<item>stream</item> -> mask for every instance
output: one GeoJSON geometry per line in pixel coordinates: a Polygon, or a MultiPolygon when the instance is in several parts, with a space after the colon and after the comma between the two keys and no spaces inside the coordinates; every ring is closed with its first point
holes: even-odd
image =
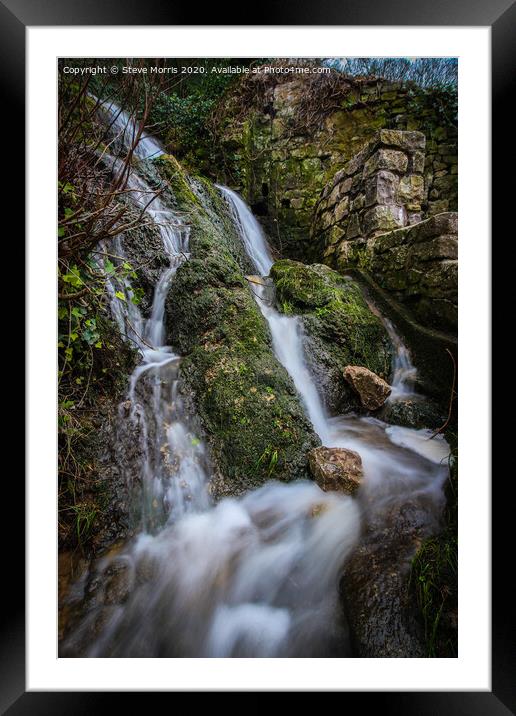
{"type": "MultiPolygon", "coordinates": [[[[310,420],[324,446],[355,449],[362,458],[365,478],[355,498],[321,490],[314,482],[300,481],[286,484],[273,481],[238,498],[226,498],[215,504],[209,493],[210,471],[209,453],[181,399],[180,358],[165,341],[165,300],[178,267],[189,258],[189,226],[158,197],[144,212],[157,225],[169,262],[156,283],[152,305],[147,319],[132,301],[120,301],[115,294],[121,290],[131,297],[131,281],[107,277],[112,313],[122,335],[136,343],[141,359],[130,378],[127,399],[120,408],[119,420],[138,443],[138,484],[132,507],[138,531],[128,542],[95,562],[73,589],[85,600],[82,618],[61,645],[62,656],[113,657],[263,657],[352,656],[348,632],[337,589],[345,561],[359,541],[364,522],[379,521],[392,505],[420,499],[431,519],[437,521],[443,505],[443,485],[447,475],[448,445],[440,435],[430,440],[431,432],[389,425],[376,418],[351,414],[329,417],[305,361],[301,320],[278,313],[266,285],[253,287],[257,303],[270,329],[275,353],[291,377],[310,420]]],[[[243,245],[257,275],[267,277],[273,262],[262,228],[243,200],[229,188],[217,187],[226,200],[243,245]]],[[[127,186],[132,203],[142,210],[152,189],[137,167],[163,151],[156,139],[146,135],[140,141],[127,186]]],[[[416,371],[393,326],[383,319],[395,349],[391,401],[413,393],[416,371]]],[[[102,108],[117,138],[127,146],[136,131],[131,119],[112,103],[102,108]]],[[[118,240],[102,249],[124,259],[122,242],[118,240]]],[[[116,159],[107,157],[114,173],[119,170],[116,159]]]]}

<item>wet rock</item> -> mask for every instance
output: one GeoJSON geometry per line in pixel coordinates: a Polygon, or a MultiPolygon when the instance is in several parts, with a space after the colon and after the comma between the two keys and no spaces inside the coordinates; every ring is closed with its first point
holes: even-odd
{"type": "Polygon", "coordinates": [[[114,604],[119,604],[125,602],[129,596],[133,580],[131,570],[128,563],[121,560],[117,560],[106,569],[103,576],[106,579],[104,589],[104,603],[109,605],[114,604]]]}
{"type": "Polygon", "coordinates": [[[385,402],[391,392],[391,389],[387,382],[370,370],[362,366],[348,365],[344,370],[344,377],[360,397],[360,401],[365,408],[373,411],[379,409],[385,402]]]}
{"type": "Polygon", "coordinates": [[[316,482],[322,490],[327,491],[332,490],[352,494],[357,490],[363,477],[362,462],[359,454],[351,450],[342,448],[330,448],[322,446],[311,450],[308,455],[309,466],[316,482]]]}
{"type": "Polygon", "coordinates": [[[430,531],[428,514],[422,506],[414,504],[406,504],[391,509],[390,513],[381,524],[369,524],[362,541],[349,560],[340,586],[341,594],[350,629],[355,655],[365,658],[425,657],[423,638],[410,588],[410,572],[412,560],[420,544],[430,531]]]}
{"type": "Polygon", "coordinates": [[[418,429],[425,428],[435,429],[444,423],[445,417],[437,404],[433,401],[422,396],[415,395],[408,398],[385,403],[378,417],[389,424],[418,429]]]}

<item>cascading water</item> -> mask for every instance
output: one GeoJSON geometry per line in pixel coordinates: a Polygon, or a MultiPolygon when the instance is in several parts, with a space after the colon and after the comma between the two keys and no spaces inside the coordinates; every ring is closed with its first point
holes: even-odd
{"type": "MultiPolygon", "coordinates": [[[[156,284],[152,308],[147,319],[129,300],[121,301],[116,292],[132,295],[130,280],[107,279],[113,313],[122,334],[137,344],[143,360],[131,375],[127,401],[120,408],[121,421],[130,434],[138,434],[140,449],[137,465],[141,490],[138,534],[129,542],[97,562],[86,579],[81,618],[65,639],[62,655],[83,656],[188,656],[196,657],[348,656],[345,625],[339,623],[337,584],[344,562],[357,542],[360,526],[359,508],[351,498],[334,493],[323,493],[315,483],[302,481],[288,485],[271,482],[239,499],[225,499],[214,507],[209,498],[206,448],[192,431],[180,397],[179,359],[165,343],[165,299],[177,268],[188,255],[188,229],[159,196],[148,206],[150,188],[137,164],[131,169],[127,184],[129,198],[158,228],[170,262],[156,284]]],[[[299,390],[309,378],[297,348],[297,324],[291,332],[293,348],[284,352],[285,361],[290,355],[299,390]]],[[[103,251],[124,261],[123,244],[118,240],[103,251]]],[[[273,340],[280,352],[282,327],[279,315],[273,340]]],[[[129,125],[132,121],[111,103],[110,110],[129,125]]],[[[126,126],[120,134],[129,140],[135,133],[134,127],[126,126]]],[[[120,170],[117,160],[107,157],[115,173],[120,170]]],[[[251,233],[249,251],[256,245],[256,234],[251,233]]],[[[318,398],[316,390],[310,398],[315,406],[318,398]]]]}
{"type": "MultiPolygon", "coordinates": [[[[257,303],[270,328],[275,352],[278,359],[284,366],[292,378],[315,430],[323,442],[330,439],[327,422],[322,402],[304,359],[301,324],[298,318],[280,314],[266,297],[266,286],[257,285],[253,290],[257,299],[257,303]]],[[[227,200],[244,247],[259,276],[267,276],[274,262],[262,231],[255,217],[239,195],[226,187],[217,186],[227,200]]]]}
{"type": "MultiPolygon", "coordinates": [[[[98,104],[98,111],[103,121],[109,128],[109,132],[116,144],[125,148],[132,147],[136,139],[138,131],[138,127],[131,115],[122,109],[113,101],[109,101],[101,102],[95,95],[90,95],[93,100],[98,104]]],[[[161,145],[155,138],[142,131],[138,142],[134,148],[134,154],[140,159],[145,159],[154,158],[164,153],[161,145]]]]}
{"type": "MultiPolygon", "coordinates": [[[[314,428],[325,446],[350,448],[359,453],[362,459],[365,480],[358,494],[364,510],[378,518],[391,504],[420,498],[428,503],[429,519],[437,519],[443,500],[442,486],[447,474],[447,458],[450,450],[443,437],[439,435],[430,440],[431,432],[389,425],[373,417],[360,417],[353,415],[327,416],[321,399],[305,362],[303,336],[299,318],[280,314],[266,295],[262,286],[255,293],[258,305],[269,325],[276,355],[291,376],[305,406],[314,428]]],[[[273,263],[263,232],[257,220],[238,194],[225,187],[218,187],[229,203],[236,225],[247,253],[259,275],[267,276],[273,263]]],[[[388,320],[384,319],[396,352],[394,363],[394,388],[397,397],[413,392],[412,384],[415,374],[408,352],[388,320]]]]}

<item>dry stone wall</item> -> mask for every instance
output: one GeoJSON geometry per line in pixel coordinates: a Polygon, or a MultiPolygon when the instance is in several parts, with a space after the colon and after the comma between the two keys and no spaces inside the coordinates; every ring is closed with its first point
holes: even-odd
{"type": "MultiPolygon", "coordinates": [[[[280,80],[271,77],[268,85],[251,88],[254,104],[243,111],[238,97],[228,97],[220,111],[219,141],[223,152],[223,161],[217,169],[217,179],[241,192],[263,224],[272,242],[283,256],[304,261],[321,261],[311,240],[310,228],[318,196],[339,169],[367,145],[379,129],[422,132],[426,138],[426,153],[418,167],[416,184],[400,187],[400,191],[423,192],[420,202],[422,219],[437,213],[457,209],[457,131],[453,110],[446,104],[449,100],[438,91],[419,89],[409,84],[369,78],[349,79],[348,88],[333,100],[324,118],[316,117],[321,100],[314,96],[312,115],[305,113],[301,118],[307,95],[311,93],[306,76],[298,76],[280,80]]],[[[380,223],[387,210],[376,211],[380,223]]]]}
{"type": "Polygon", "coordinates": [[[458,235],[456,212],[443,212],[423,219],[422,205],[425,200],[425,184],[423,175],[425,164],[425,138],[422,133],[386,130],[380,130],[370,143],[346,164],[325,188],[316,207],[312,229],[312,239],[327,264],[340,271],[355,267],[367,271],[377,283],[410,308],[420,323],[453,331],[457,324],[458,235]]]}
{"type": "Polygon", "coordinates": [[[314,242],[319,244],[323,256],[326,260],[343,252],[345,258],[351,241],[364,240],[385,232],[422,221],[422,204],[425,193],[423,174],[425,157],[425,138],[422,133],[387,130],[380,130],[369,144],[346,164],[333,178],[323,190],[315,211],[312,235],[314,242]]]}

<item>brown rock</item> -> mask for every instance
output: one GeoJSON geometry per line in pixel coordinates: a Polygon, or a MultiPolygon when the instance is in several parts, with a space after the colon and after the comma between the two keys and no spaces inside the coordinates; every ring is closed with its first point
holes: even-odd
{"type": "Polygon", "coordinates": [[[376,410],[382,406],[391,392],[390,386],[381,378],[373,372],[364,367],[350,365],[345,368],[343,373],[344,377],[358,395],[363,406],[370,410],[376,410]]]}
{"type": "Polygon", "coordinates": [[[363,476],[362,462],[359,454],[351,450],[340,448],[330,448],[322,446],[312,449],[308,454],[309,467],[316,482],[322,490],[327,491],[332,490],[352,494],[359,486],[363,476]]]}

